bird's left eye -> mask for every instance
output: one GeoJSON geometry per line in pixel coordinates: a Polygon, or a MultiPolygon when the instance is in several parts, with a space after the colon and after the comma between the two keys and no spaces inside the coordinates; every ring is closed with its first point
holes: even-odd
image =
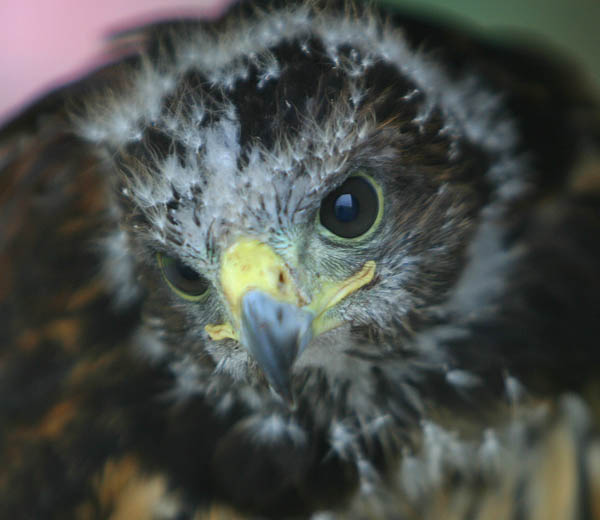
{"type": "Polygon", "coordinates": [[[204,297],[207,293],[209,288],[210,282],[196,271],[177,259],[172,258],[159,253],[157,259],[163,275],[168,285],[175,293],[184,298],[189,300],[196,301],[204,297]]]}
{"type": "Polygon", "coordinates": [[[349,177],[339,188],[332,192],[323,200],[319,212],[319,222],[324,228],[338,237],[349,239],[361,237],[375,228],[381,217],[383,204],[381,191],[372,178],[361,175],[349,177]]]}

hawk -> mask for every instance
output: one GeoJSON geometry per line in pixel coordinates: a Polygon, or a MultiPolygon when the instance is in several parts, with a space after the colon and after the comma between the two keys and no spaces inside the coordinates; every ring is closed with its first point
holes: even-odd
{"type": "Polygon", "coordinates": [[[600,518],[600,445],[597,440],[600,315],[599,105],[566,68],[533,51],[487,42],[478,37],[371,6],[348,2],[275,2],[236,5],[220,21],[178,20],[143,28],[125,36],[138,42],[136,53],[48,96],[5,126],[0,135],[0,454],[0,514],[1,518],[148,519],[259,518],[600,518]]]}

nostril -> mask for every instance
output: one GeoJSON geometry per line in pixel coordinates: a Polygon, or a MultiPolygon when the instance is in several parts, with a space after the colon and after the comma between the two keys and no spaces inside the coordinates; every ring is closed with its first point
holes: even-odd
{"type": "Polygon", "coordinates": [[[284,271],[280,271],[279,276],[279,283],[283,284],[284,282],[285,284],[285,276],[283,272],[284,271]]]}

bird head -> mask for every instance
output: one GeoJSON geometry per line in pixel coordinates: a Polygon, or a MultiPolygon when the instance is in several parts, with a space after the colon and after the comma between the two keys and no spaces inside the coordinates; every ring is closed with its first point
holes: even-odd
{"type": "Polygon", "coordinates": [[[299,402],[315,403],[326,393],[335,417],[405,417],[423,406],[418,388],[427,373],[448,371],[448,353],[414,339],[425,324],[434,324],[464,268],[468,244],[485,205],[498,208],[520,193],[522,165],[515,157],[517,138],[512,119],[505,117],[500,97],[468,75],[456,77],[426,54],[411,48],[402,33],[366,7],[344,10],[296,3],[239,17],[234,12],[214,26],[192,22],[154,27],[147,36],[151,43],[139,58],[122,66],[122,87],[91,95],[78,122],[81,134],[101,146],[115,175],[115,220],[120,223],[110,251],[123,250],[123,265],[114,276],[123,300],[143,293],[143,350],[172,359],[181,395],[217,391],[222,407],[231,402],[229,390],[238,388],[267,399],[293,410],[299,402]]]}

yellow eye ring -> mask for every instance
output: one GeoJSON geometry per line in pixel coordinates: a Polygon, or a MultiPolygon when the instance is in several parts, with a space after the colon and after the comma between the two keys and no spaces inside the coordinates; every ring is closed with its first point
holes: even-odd
{"type": "Polygon", "coordinates": [[[195,302],[203,300],[208,294],[210,287],[210,282],[204,277],[186,264],[174,258],[166,256],[161,253],[157,253],[157,261],[164,279],[171,290],[180,297],[186,300],[195,302]]]}
{"type": "Polygon", "coordinates": [[[382,219],[384,203],[383,191],[377,182],[370,175],[360,173],[351,176],[339,187],[327,195],[323,200],[317,216],[317,222],[322,234],[337,241],[350,242],[364,240],[377,229],[382,219]]]}

